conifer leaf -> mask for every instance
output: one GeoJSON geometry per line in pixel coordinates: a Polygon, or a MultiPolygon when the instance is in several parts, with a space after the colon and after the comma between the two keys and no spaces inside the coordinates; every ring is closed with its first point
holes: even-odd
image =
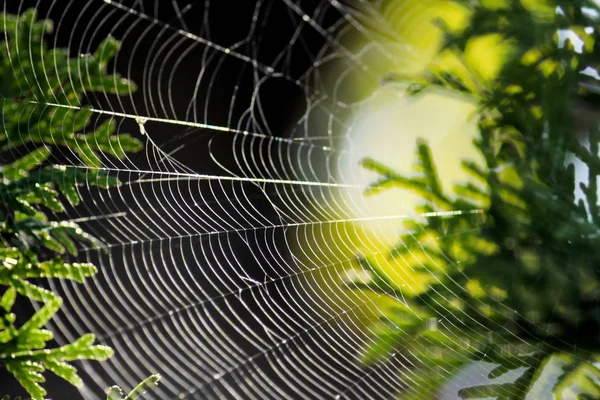
{"type": "Polygon", "coordinates": [[[123,400],[135,400],[142,396],[143,394],[157,385],[160,379],[160,375],[156,374],[150,376],[143,381],[130,392],[123,400]]]}
{"type": "Polygon", "coordinates": [[[14,303],[16,299],[17,292],[16,291],[13,287],[8,287],[0,299],[0,307],[2,307],[6,312],[10,312],[14,303]]]}
{"type": "Polygon", "coordinates": [[[77,369],[67,363],[51,359],[49,359],[42,362],[45,368],[73,385],[77,387],[82,387],[83,383],[81,379],[77,374],[77,369]]]}
{"type": "Polygon", "coordinates": [[[99,66],[105,66],[116,54],[120,46],[120,42],[111,36],[107,36],[98,47],[94,54],[94,58],[98,61],[99,66]]]}
{"type": "Polygon", "coordinates": [[[21,295],[37,301],[43,302],[52,301],[56,301],[56,296],[52,292],[32,284],[24,280],[12,278],[8,283],[21,295]]]}
{"type": "Polygon", "coordinates": [[[121,400],[123,399],[125,395],[121,388],[117,386],[113,386],[107,389],[107,400],[121,400]]]}
{"type": "Polygon", "coordinates": [[[23,324],[19,330],[19,335],[29,334],[33,330],[39,329],[45,325],[54,315],[60,308],[62,301],[60,297],[53,295],[46,302],[44,306],[33,315],[27,322],[23,324]]]}
{"type": "Polygon", "coordinates": [[[0,172],[4,177],[6,179],[18,179],[27,176],[28,172],[36,167],[40,166],[43,162],[47,160],[51,153],[49,148],[45,147],[41,147],[31,152],[10,164],[7,165],[0,168],[0,172]]]}
{"type": "Polygon", "coordinates": [[[16,362],[7,362],[6,365],[7,370],[12,373],[23,387],[31,396],[32,400],[42,400],[47,393],[40,385],[45,380],[41,374],[43,372],[43,368],[39,363],[29,362],[22,363],[16,362]]]}

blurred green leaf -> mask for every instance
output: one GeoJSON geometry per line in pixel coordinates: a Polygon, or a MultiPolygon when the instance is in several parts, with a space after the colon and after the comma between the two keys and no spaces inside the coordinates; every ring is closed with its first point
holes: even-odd
{"type": "Polygon", "coordinates": [[[472,180],[456,185],[450,193],[443,188],[428,143],[417,141],[413,175],[403,175],[374,159],[362,159],[362,167],[378,174],[380,178],[366,189],[366,196],[400,188],[418,194],[424,201],[415,210],[418,217],[405,222],[405,230],[388,254],[429,279],[426,288],[416,295],[389,278],[388,266],[378,266],[376,260],[360,260],[351,272],[354,277],[368,276],[368,280],[355,279],[345,283],[353,290],[393,293],[400,306],[384,308],[379,322],[371,327],[373,340],[361,351],[364,362],[379,362],[401,353],[412,366],[404,395],[412,399],[435,398],[445,383],[471,361],[485,361],[497,365],[488,375],[492,382],[461,389],[460,397],[523,400],[532,392],[551,361],[562,360],[560,373],[552,390],[557,399],[569,388],[581,398],[599,398],[600,391],[596,360],[600,352],[598,337],[600,333],[600,269],[600,210],[597,179],[600,175],[600,128],[589,131],[589,147],[575,137],[579,127],[573,112],[574,100],[599,101],[596,92],[580,90],[590,84],[582,73],[583,69],[600,67],[600,19],[600,5],[589,1],[543,0],[535,3],[515,0],[475,2],[456,1],[470,10],[470,22],[458,31],[438,22],[445,36],[439,59],[450,56],[457,62],[450,66],[436,59],[421,76],[401,78],[411,96],[424,96],[430,88],[441,87],[467,95],[478,104],[477,120],[480,134],[474,143],[484,160],[483,166],[466,159],[461,164],[472,180]],[[491,60],[477,59],[468,50],[474,41],[493,34],[509,47],[498,74],[492,79],[482,77],[480,66],[491,60]],[[573,155],[588,166],[588,182],[580,187],[585,199],[576,200],[573,155]],[[583,48],[578,52],[571,42],[560,43],[558,31],[571,30],[583,39],[583,48]],[[520,370],[524,371],[510,383],[494,381],[520,370]]]}

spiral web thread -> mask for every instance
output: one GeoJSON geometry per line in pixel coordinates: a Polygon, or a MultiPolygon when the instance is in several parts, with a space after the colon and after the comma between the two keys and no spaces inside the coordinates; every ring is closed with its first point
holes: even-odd
{"type": "MultiPolygon", "coordinates": [[[[391,398],[412,381],[410,365],[399,353],[390,353],[387,361],[366,367],[360,361],[360,351],[371,342],[370,326],[381,314],[373,296],[347,290],[343,272],[355,259],[336,255],[354,253],[349,239],[361,227],[352,223],[370,219],[397,227],[407,215],[364,217],[363,186],[352,183],[342,167],[353,151],[347,117],[357,105],[346,98],[349,75],[358,80],[381,80],[380,73],[362,59],[364,54],[375,51],[394,59],[380,42],[399,39],[382,15],[380,4],[374,2],[261,0],[242,5],[231,1],[229,13],[218,16],[212,11],[221,1],[115,1],[41,0],[33,6],[55,17],[55,37],[68,37],[70,55],[89,53],[109,33],[124,44],[110,68],[138,84],[135,94],[119,97],[99,92],[86,94],[94,113],[87,130],[112,117],[118,124],[118,133],[128,132],[145,142],[145,151],[119,160],[103,158],[103,169],[125,183],[108,191],[81,184],[82,205],[58,217],[76,222],[103,241],[101,249],[81,248],[81,259],[97,264],[100,274],[82,285],[56,279],[49,284],[67,300],[51,327],[63,343],[90,331],[102,342],[115,348],[115,356],[107,362],[79,364],[86,384],[81,393],[87,398],[102,398],[103,389],[115,383],[130,387],[151,373],[160,373],[164,378],[148,399],[269,398],[391,398]],[[268,108],[279,101],[273,87],[284,87],[298,102],[285,123],[271,124],[274,114],[268,108]],[[367,44],[358,50],[346,47],[347,37],[367,44]],[[227,18],[234,17],[243,28],[234,28],[227,18]],[[238,39],[231,31],[246,31],[238,39]]],[[[70,165],[89,170],[69,150],[59,149],[70,165]]],[[[40,107],[76,107],[57,103],[36,103],[40,107]]],[[[12,54],[13,68],[19,68],[19,54],[12,54]]]]}

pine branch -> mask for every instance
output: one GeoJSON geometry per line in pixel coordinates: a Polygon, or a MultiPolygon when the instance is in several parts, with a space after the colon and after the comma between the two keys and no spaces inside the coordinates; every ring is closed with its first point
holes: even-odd
{"type": "Polygon", "coordinates": [[[429,147],[423,141],[417,142],[416,175],[407,177],[372,159],[363,160],[362,166],[382,176],[366,190],[366,196],[398,188],[419,194],[423,201],[415,211],[437,216],[406,221],[406,230],[388,256],[400,258],[429,283],[421,293],[411,293],[387,276],[384,268],[374,261],[362,262],[352,276],[368,276],[367,281],[349,283],[353,290],[388,291],[392,287],[399,304],[383,312],[370,345],[362,351],[366,362],[378,362],[398,352],[405,354],[415,368],[407,398],[429,398],[466,363],[476,359],[498,364],[488,377],[492,380],[518,368],[527,368],[513,382],[484,384],[460,390],[462,398],[494,397],[515,400],[526,399],[552,360],[563,359],[562,372],[552,390],[559,399],[565,390],[576,390],[580,398],[598,398],[600,377],[594,363],[600,353],[597,339],[600,334],[600,270],[600,234],[597,178],[600,174],[599,129],[592,129],[589,148],[578,143],[574,135],[578,127],[571,108],[574,99],[589,95],[589,83],[580,72],[587,67],[600,68],[600,26],[598,5],[588,1],[549,1],[530,6],[516,0],[499,2],[460,1],[471,13],[471,20],[462,31],[452,31],[440,21],[445,37],[440,54],[458,61],[450,66],[435,61],[424,75],[401,78],[412,95],[421,96],[433,85],[468,94],[479,104],[478,117],[479,136],[474,144],[485,160],[483,167],[465,159],[461,164],[473,180],[453,187],[453,194],[443,191],[429,147]],[[486,35],[495,35],[509,48],[497,77],[484,79],[466,57],[471,41],[486,35]],[[576,204],[574,167],[566,166],[572,153],[589,167],[588,183],[582,186],[584,201],[576,204]],[[557,42],[558,29],[570,29],[583,43],[581,52],[569,41],[557,42]],[[434,383],[428,376],[441,369],[440,379],[434,383]],[[454,216],[435,215],[442,211],[455,211],[454,216]],[[425,321],[435,321],[433,331],[425,321]],[[430,354],[444,354],[443,360],[430,354]]]}
{"type": "MultiPolygon", "coordinates": [[[[93,55],[70,58],[66,49],[47,49],[43,36],[52,31],[52,22],[38,19],[33,8],[18,16],[0,13],[0,29],[7,39],[0,43],[0,95],[4,129],[0,135],[0,152],[13,154],[25,151],[24,155],[8,164],[0,166],[0,285],[5,288],[0,301],[0,366],[10,371],[34,400],[42,400],[46,394],[43,375],[47,370],[76,386],[81,386],[82,382],[71,362],[84,359],[103,360],[114,354],[112,348],[94,344],[94,334],[84,335],[72,343],[53,348],[46,348],[54,335],[44,327],[62,306],[62,298],[34,282],[40,278],[67,279],[82,282],[98,272],[92,263],[68,263],[64,256],[76,256],[81,243],[97,246],[101,243],[75,223],[49,219],[48,212],[59,214],[65,211],[66,203],[76,207],[81,201],[80,186],[89,185],[105,188],[118,186],[120,182],[100,168],[105,157],[123,158],[127,152],[141,150],[142,142],[126,134],[115,134],[116,124],[112,118],[96,126],[93,132],[86,132],[92,116],[92,110],[82,104],[84,93],[92,91],[128,95],[134,88],[133,83],[118,76],[107,74],[106,67],[121,45],[112,36],[105,39],[93,55]],[[12,313],[18,295],[40,303],[41,307],[27,320],[12,313]],[[84,163],[83,167],[51,165],[53,149],[58,147],[68,150],[78,158],[75,163],[84,163]]],[[[135,399],[158,382],[158,376],[151,376],[123,399],[135,399]]]]}

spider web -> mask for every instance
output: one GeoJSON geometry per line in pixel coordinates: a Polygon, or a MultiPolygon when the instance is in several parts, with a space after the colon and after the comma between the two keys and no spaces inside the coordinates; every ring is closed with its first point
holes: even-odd
{"type": "MultiPolygon", "coordinates": [[[[103,390],[115,383],[129,388],[153,372],[162,374],[161,385],[146,398],[166,399],[219,398],[391,398],[412,381],[409,364],[399,353],[390,353],[387,361],[369,366],[362,365],[359,352],[372,341],[371,325],[381,314],[377,296],[347,289],[345,273],[354,263],[359,248],[386,248],[372,232],[398,232],[401,220],[408,217],[412,206],[402,204],[405,214],[374,209],[361,195],[370,177],[347,167],[359,159],[352,115],[362,108],[366,96],[354,88],[374,86],[389,72],[420,58],[405,48],[377,2],[326,0],[187,1],[42,0],[32,4],[5,2],[5,9],[18,14],[31,5],[56,22],[51,47],[67,47],[72,55],[92,53],[100,41],[109,34],[122,41],[122,48],[109,68],[136,83],[137,91],[121,98],[100,92],[88,93],[86,99],[94,111],[88,130],[111,118],[117,123],[119,133],[129,132],[145,142],[145,150],[119,161],[106,156],[102,169],[124,181],[123,186],[106,190],[83,184],[79,189],[83,204],[59,218],[76,222],[103,241],[101,249],[81,248],[81,260],[96,263],[100,273],[82,285],[55,279],[49,286],[68,300],[50,326],[62,344],[90,331],[97,335],[99,342],[114,347],[116,356],[107,361],[78,364],[85,381],[84,398],[102,398],[103,390]],[[394,46],[403,51],[404,58],[393,57],[394,46]],[[365,61],[375,53],[378,63],[365,61]]],[[[75,156],[62,149],[62,163],[88,170],[75,156]]],[[[77,107],[70,104],[38,103],[38,107],[77,107]]],[[[19,54],[11,56],[18,69],[19,54]]]]}

